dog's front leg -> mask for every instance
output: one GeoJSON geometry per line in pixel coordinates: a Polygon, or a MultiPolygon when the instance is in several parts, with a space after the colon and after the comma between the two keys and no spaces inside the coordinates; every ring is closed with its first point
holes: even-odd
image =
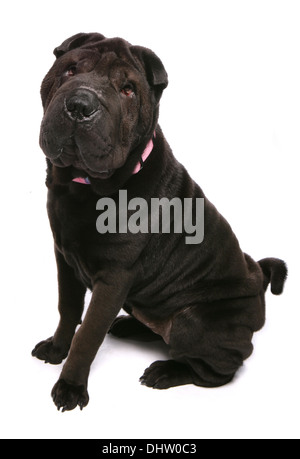
{"type": "Polygon", "coordinates": [[[73,338],[69,354],[60,376],[52,391],[52,397],[58,409],[62,408],[62,411],[74,409],[78,405],[82,408],[87,405],[89,399],[87,389],[87,382],[91,365],[101,344],[111,325],[124,303],[131,284],[130,280],[132,276],[127,272],[118,272],[113,276],[109,276],[110,280],[107,280],[105,273],[99,277],[94,286],[91,301],[82,324],[73,338]]]}
{"type": "Polygon", "coordinates": [[[58,308],[60,316],[60,320],[57,328],[53,336],[38,343],[32,351],[32,355],[48,363],[55,364],[59,364],[67,357],[69,350],[77,325],[81,323],[81,318],[84,306],[84,299],[86,291],[86,287],[76,278],[73,269],[66,262],[62,254],[55,247],[55,253],[57,265],[58,279],[58,289],[59,297],[58,308]]]}

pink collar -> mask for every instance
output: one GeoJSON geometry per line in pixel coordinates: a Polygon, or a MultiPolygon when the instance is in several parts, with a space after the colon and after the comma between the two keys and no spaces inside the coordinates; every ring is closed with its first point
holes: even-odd
{"type": "MultiPolygon", "coordinates": [[[[151,138],[142,154],[140,159],[139,161],[135,167],[132,173],[132,175],[137,174],[143,167],[143,165],[146,160],[149,156],[153,149],[153,142],[152,138],[151,138]]],[[[84,184],[90,184],[90,181],[88,177],[82,178],[84,177],[78,177],[71,180],[74,182],[84,184]]],[[[155,132],[154,135],[155,137],[155,132]]]]}

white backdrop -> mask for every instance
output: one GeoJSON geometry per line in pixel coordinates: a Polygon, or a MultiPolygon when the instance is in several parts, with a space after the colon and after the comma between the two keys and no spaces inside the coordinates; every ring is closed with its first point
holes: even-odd
{"type": "Polygon", "coordinates": [[[135,1],[69,0],[45,2],[16,0],[1,3],[1,111],[1,269],[2,290],[0,347],[1,351],[1,438],[14,438],[299,438],[299,339],[300,305],[298,296],[299,274],[299,202],[300,100],[300,3],[296,0],[167,0],[135,1]],[[39,96],[40,81],[54,60],[52,49],[74,33],[97,31],[109,37],[120,36],[133,43],[152,48],[164,62],[170,81],[161,102],[160,124],[175,154],[234,229],[244,250],[257,260],[271,255],[285,259],[290,272],[284,295],[277,297],[267,294],[267,324],[254,338],[255,350],[232,384],[216,390],[186,386],[160,391],[141,386],[138,379],[154,360],[167,358],[163,346],[120,341],[108,336],[100,350],[92,367],[89,384],[90,403],[83,411],[57,412],[49,394],[62,367],[46,365],[31,356],[31,350],[37,342],[52,335],[58,321],[56,274],[51,235],[46,215],[45,160],[38,144],[39,128],[42,112],[39,96]]]}

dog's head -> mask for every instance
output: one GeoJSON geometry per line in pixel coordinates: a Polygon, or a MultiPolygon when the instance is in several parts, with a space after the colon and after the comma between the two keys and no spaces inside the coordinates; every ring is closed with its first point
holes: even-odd
{"type": "Polygon", "coordinates": [[[41,93],[44,111],[40,135],[40,146],[54,167],[69,168],[73,177],[88,176],[93,181],[101,181],[105,191],[118,189],[130,176],[147,144],[153,135],[157,123],[159,101],[163,90],[168,84],[167,74],[159,58],[149,49],[132,45],[120,38],[108,39],[97,33],[86,34],[80,33],[68,39],[54,50],[56,61],[42,82],[41,93]]]}

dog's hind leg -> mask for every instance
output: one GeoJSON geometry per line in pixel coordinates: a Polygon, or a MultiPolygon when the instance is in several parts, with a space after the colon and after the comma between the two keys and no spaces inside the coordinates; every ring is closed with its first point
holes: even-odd
{"type": "MultiPolygon", "coordinates": [[[[164,389],[174,386],[190,384],[206,387],[219,387],[230,382],[247,357],[252,353],[253,347],[251,341],[253,333],[249,327],[243,324],[239,314],[235,317],[231,315],[230,321],[230,311],[225,312],[226,320],[221,320],[213,314],[214,318],[209,314],[202,314],[202,308],[193,307],[181,312],[174,318],[170,335],[170,355],[174,360],[154,362],[150,367],[146,369],[141,379],[142,384],[155,388],[164,389]]],[[[218,315],[224,315],[224,311],[218,315]]]]}

